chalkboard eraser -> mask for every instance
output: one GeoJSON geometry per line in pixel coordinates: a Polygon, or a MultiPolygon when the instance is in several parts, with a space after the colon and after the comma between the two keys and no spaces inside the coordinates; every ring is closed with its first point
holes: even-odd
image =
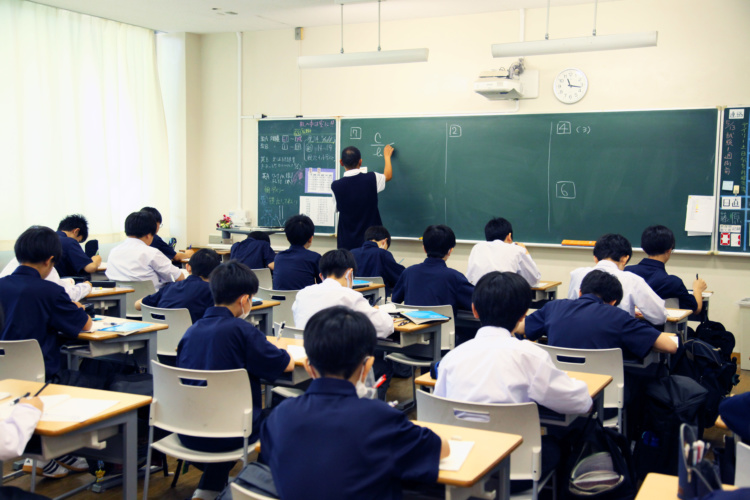
{"type": "Polygon", "coordinates": [[[296,118],[303,118],[303,115],[296,115],[296,118]]]}
{"type": "Polygon", "coordinates": [[[596,243],[596,241],[581,240],[569,240],[565,239],[567,240],[563,240],[561,244],[564,246],[568,246],[589,247],[594,247],[596,243]]]}

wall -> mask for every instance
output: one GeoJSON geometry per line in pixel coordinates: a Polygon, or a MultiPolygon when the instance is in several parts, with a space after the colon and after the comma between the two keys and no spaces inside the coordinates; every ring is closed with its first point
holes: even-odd
{"type": "MultiPolygon", "coordinates": [[[[382,49],[429,47],[430,62],[402,65],[298,71],[296,64],[297,55],[333,53],[339,50],[339,26],[306,29],[303,42],[294,41],[293,29],[243,34],[244,116],[263,113],[272,116],[439,114],[444,113],[492,113],[512,111],[515,103],[487,101],[470,90],[480,71],[509,65],[514,59],[492,59],[490,44],[519,40],[519,11],[484,14],[383,23],[382,28],[382,49]]],[[[750,103],[749,55],[738,50],[750,46],[750,33],[744,28],[750,17],[750,2],[739,0],[708,2],[696,0],[631,0],[599,4],[598,35],[659,30],[659,47],[617,51],[528,57],[527,67],[540,70],[540,98],[520,102],[520,113],[700,107],[750,103]],[[552,79],[562,68],[578,67],[588,74],[590,88],[586,98],[571,107],[559,103],[551,94],[552,79]]],[[[191,172],[201,180],[200,216],[189,221],[203,244],[220,216],[236,206],[235,184],[237,155],[236,40],[234,33],[200,36],[201,96],[200,108],[202,133],[187,138],[201,143],[201,166],[191,172]]],[[[739,332],[739,311],[734,302],[750,294],[750,260],[734,257],[675,255],[668,268],[690,284],[698,271],[715,293],[711,307],[711,317],[722,321],[730,331],[739,332]]],[[[564,292],[571,269],[592,263],[591,250],[535,248],[531,250],[544,278],[562,281],[564,292]]],[[[593,5],[552,8],[550,38],[589,35],[592,27],[593,5]]],[[[255,120],[245,120],[243,139],[243,204],[253,215],[257,206],[255,120]]],[[[377,24],[345,25],[344,45],[347,52],[376,50],[377,24]]],[[[544,37],[545,9],[526,10],[525,39],[538,40],[544,37]]],[[[396,241],[392,248],[397,259],[411,265],[423,259],[421,245],[414,241],[396,241]]],[[[465,272],[470,245],[458,245],[448,265],[465,272]]],[[[319,237],[312,246],[320,253],[335,246],[331,237],[319,237]]],[[[273,237],[274,247],[286,247],[283,236],[273,237]]],[[[393,182],[398,182],[397,163],[393,182]]]]}

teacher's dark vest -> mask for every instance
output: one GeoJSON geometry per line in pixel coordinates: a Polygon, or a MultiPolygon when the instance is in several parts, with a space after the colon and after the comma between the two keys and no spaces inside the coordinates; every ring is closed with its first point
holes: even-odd
{"type": "Polygon", "coordinates": [[[373,171],[348,177],[344,177],[332,183],[331,188],[335,196],[339,215],[337,235],[337,244],[338,248],[352,249],[361,247],[364,242],[364,233],[371,226],[382,224],[378,208],[377,180],[373,171]]]}

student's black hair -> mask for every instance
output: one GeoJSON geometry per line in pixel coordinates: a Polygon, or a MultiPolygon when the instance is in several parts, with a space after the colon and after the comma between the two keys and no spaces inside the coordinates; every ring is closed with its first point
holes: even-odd
{"type": "Polygon", "coordinates": [[[311,218],[304,214],[300,214],[292,217],[286,221],[284,231],[288,240],[291,245],[296,245],[301,246],[305,245],[314,234],[315,226],[311,218]]]}
{"type": "Polygon", "coordinates": [[[483,276],[476,285],[472,298],[472,302],[479,316],[481,325],[499,327],[512,331],[518,322],[530,307],[532,294],[531,289],[527,281],[516,273],[493,271],[483,276]]]}
{"type": "Polygon", "coordinates": [[[85,242],[88,238],[89,233],[88,222],[84,215],[79,214],[67,215],[63,220],[61,220],[56,231],[72,231],[79,228],[79,236],[82,236],[81,242],[85,242]]]}
{"type": "Polygon", "coordinates": [[[614,234],[610,233],[604,235],[598,239],[595,245],[593,253],[597,260],[611,259],[618,261],[624,256],[628,256],[629,259],[632,255],[632,247],[629,241],[623,236],[619,234],[614,234]]]}
{"type": "Polygon", "coordinates": [[[228,305],[233,303],[241,296],[246,294],[253,295],[257,293],[259,286],[258,278],[250,268],[235,260],[233,260],[216,267],[209,276],[209,285],[215,305],[228,305]]]}
{"type": "Polygon", "coordinates": [[[675,238],[673,232],[665,226],[661,225],[654,225],[645,229],[641,237],[641,247],[647,255],[652,256],[661,255],[675,248],[675,238]]]}
{"type": "Polygon", "coordinates": [[[348,379],[367,356],[372,356],[375,350],[376,342],[376,332],[372,323],[363,313],[354,311],[343,306],[335,306],[318,311],[305,325],[304,342],[305,351],[311,365],[318,371],[321,376],[338,376],[348,379]]]}
{"type": "Polygon", "coordinates": [[[352,168],[357,167],[361,158],[361,154],[358,148],[352,146],[348,146],[342,151],[341,158],[342,163],[345,168],[352,168]]]}
{"type": "Polygon", "coordinates": [[[445,225],[429,225],[423,233],[423,245],[428,257],[439,258],[443,258],[456,244],[456,240],[455,235],[451,228],[445,225]]]}
{"type": "Polygon", "coordinates": [[[491,219],[484,227],[486,241],[490,241],[499,240],[504,241],[507,237],[513,231],[511,223],[507,219],[500,217],[491,219]]]}
{"type": "Polygon", "coordinates": [[[615,305],[619,305],[623,296],[623,291],[621,283],[616,277],[609,273],[598,270],[593,270],[586,275],[583,279],[580,286],[581,294],[593,294],[597,296],[607,303],[615,300],[615,305]]]}
{"type": "Polygon", "coordinates": [[[148,212],[141,211],[132,213],[126,218],[125,225],[125,232],[127,236],[132,237],[140,238],[150,234],[156,235],[157,220],[148,212]]]}
{"type": "Polygon", "coordinates": [[[157,223],[162,224],[163,221],[161,213],[155,208],[153,207],[145,207],[140,210],[149,213],[153,216],[157,223]]]}
{"type": "Polygon", "coordinates": [[[264,241],[270,244],[271,243],[269,235],[267,233],[260,231],[253,231],[248,234],[247,238],[251,238],[255,240],[262,241],[264,241]]]}
{"type": "Polygon", "coordinates": [[[387,228],[381,225],[382,226],[371,226],[365,231],[364,238],[365,241],[380,241],[386,238],[388,247],[390,247],[391,243],[391,236],[387,228]]]}
{"type": "Polygon", "coordinates": [[[14,246],[14,250],[16,258],[20,264],[38,264],[43,263],[51,257],[54,257],[53,262],[58,262],[62,254],[62,246],[59,238],[55,231],[48,227],[35,225],[30,227],[22,233],[16,241],[14,246]]]}
{"type": "Polygon", "coordinates": [[[324,278],[331,277],[338,279],[343,277],[347,269],[353,269],[353,274],[356,274],[357,268],[356,261],[352,253],[346,249],[337,249],[326,252],[321,258],[319,262],[319,269],[324,278]]]}
{"type": "Polygon", "coordinates": [[[199,250],[192,255],[189,260],[189,264],[191,267],[191,274],[197,276],[204,278],[208,278],[212,271],[221,264],[221,258],[216,251],[212,249],[205,248],[199,250]]]}

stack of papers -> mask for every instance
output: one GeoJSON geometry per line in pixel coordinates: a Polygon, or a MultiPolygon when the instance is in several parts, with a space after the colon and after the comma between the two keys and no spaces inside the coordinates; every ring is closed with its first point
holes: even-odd
{"type": "Polygon", "coordinates": [[[293,345],[287,345],[287,351],[290,355],[295,361],[307,358],[305,349],[303,346],[293,345]]]}
{"type": "Polygon", "coordinates": [[[475,442],[449,439],[450,450],[449,456],[440,460],[439,465],[439,470],[446,471],[459,471],[466,460],[475,442]]]}
{"type": "Polygon", "coordinates": [[[119,324],[104,327],[93,331],[110,332],[116,333],[121,336],[125,336],[133,334],[145,329],[149,327],[150,325],[146,323],[134,322],[124,322],[119,324]]]}
{"type": "Polygon", "coordinates": [[[692,195],[688,197],[686,213],[685,230],[689,236],[711,236],[714,227],[716,203],[714,196],[702,196],[692,195]]]}
{"type": "MultiPolygon", "coordinates": [[[[95,399],[73,398],[69,395],[52,395],[48,396],[39,396],[44,404],[44,411],[40,421],[51,422],[83,422],[94,417],[120,402],[116,400],[101,400],[95,399]]],[[[0,419],[7,419],[13,409],[12,400],[0,406],[0,419]]]]}

